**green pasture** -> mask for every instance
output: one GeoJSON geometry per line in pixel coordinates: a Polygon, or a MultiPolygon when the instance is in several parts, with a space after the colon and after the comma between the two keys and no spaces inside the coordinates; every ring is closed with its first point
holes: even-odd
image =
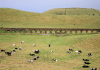
{"type": "Polygon", "coordinates": [[[55,9],[51,9],[44,12],[43,13],[50,14],[63,15],[67,15],[65,16],[70,15],[86,15],[93,16],[93,14],[96,15],[100,15],[100,10],[89,8],[53,8],[55,9]]]}
{"type": "Polygon", "coordinates": [[[16,53],[12,53],[12,56],[7,56],[4,52],[0,52],[0,70],[46,70],[44,69],[53,70],[67,70],[65,69],[72,70],[88,70],[93,67],[94,68],[100,69],[100,44],[100,34],[88,34],[84,35],[85,34],[81,35],[74,35],[60,36],[58,37],[54,35],[21,35],[0,35],[0,50],[3,49],[5,49],[7,51],[11,51],[16,47],[18,48],[21,47],[23,48],[23,51],[17,50],[16,49],[16,53]],[[32,63],[29,62],[29,59],[33,60],[32,59],[35,57],[28,54],[33,53],[33,50],[37,50],[40,49],[40,53],[35,55],[41,57],[32,63]],[[91,64],[89,65],[90,67],[85,69],[81,66],[84,65],[84,61],[81,60],[84,58],[85,58],[89,59],[91,64]],[[72,48],[74,51],[73,50],[71,54],[69,54],[67,52],[69,48],[72,48]],[[74,52],[78,50],[82,50],[82,53],[80,54],[74,52]],[[92,53],[92,56],[88,57],[87,55],[88,53],[92,53]],[[54,58],[58,60],[57,62],[51,60],[54,58]],[[23,44],[21,44],[21,41],[25,41],[25,43],[23,44]],[[13,43],[17,45],[15,47],[11,45],[13,44],[13,43]],[[36,44],[36,46],[34,47],[31,45],[36,44]],[[47,46],[50,44],[51,44],[51,47],[47,46]],[[51,51],[52,50],[55,52],[51,53],[51,51]]]}
{"type": "MultiPolygon", "coordinates": [[[[90,68],[96,68],[99,70],[100,68],[100,33],[97,33],[95,30],[92,34],[90,30],[87,34],[84,30],[81,34],[79,30],[76,35],[74,30],[71,35],[70,31],[67,32],[66,35],[59,35],[59,37],[56,36],[58,35],[54,33],[54,30],[51,34],[53,35],[43,35],[40,33],[35,33],[32,31],[33,33],[27,32],[26,34],[23,30],[21,33],[18,31],[16,33],[13,31],[9,32],[6,32],[2,30],[0,30],[0,50],[3,49],[4,49],[7,51],[11,51],[16,47],[18,48],[21,47],[24,49],[22,51],[18,50],[16,50],[16,53],[12,53],[12,56],[7,56],[4,52],[0,52],[0,70],[90,70],[90,68]],[[32,63],[29,62],[29,59],[34,60],[32,59],[36,56],[31,56],[28,54],[33,53],[33,50],[37,50],[40,49],[40,53],[35,55],[41,57],[32,63]],[[82,68],[82,65],[84,65],[84,61],[82,61],[83,58],[91,60],[89,62],[91,63],[89,68],[82,68]],[[69,54],[67,52],[69,48],[72,48],[74,51],[73,50],[71,54],[69,54]],[[74,52],[78,50],[82,50],[82,53],[80,54],[74,52]],[[93,55],[89,57],[88,57],[88,53],[90,53],[93,55]],[[54,58],[58,60],[57,62],[56,62],[52,60],[54,58]],[[25,43],[21,44],[21,41],[25,41],[25,43]],[[35,48],[31,45],[36,44],[35,48]],[[11,44],[16,44],[16,46],[11,46],[13,45],[11,44]],[[47,46],[51,43],[51,47],[47,46]],[[52,50],[55,52],[51,53],[51,51],[52,50]]],[[[1,27],[8,28],[96,28],[100,29],[100,10],[92,9],[74,8],[68,9],[70,8],[60,9],[55,9],[47,11],[43,13],[36,13],[23,11],[14,9],[6,8],[0,8],[0,29],[1,27]]]]}
{"type": "MultiPolygon", "coordinates": [[[[95,16],[91,15],[90,16],[86,14],[84,15],[77,15],[77,14],[75,15],[71,14],[73,15],[68,14],[70,15],[57,15],[53,14],[39,13],[28,12],[14,9],[6,8],[0,8],[0,27],[9,28],[100,28],[100,18],[99,14],[93,15],[95,16]]],[[[98,12],[93,11],[89,11],[92,13],[95,13],[93,12],[97,13],[98,12]]],[[[78,11],[79,10],[81,9],[77,9],[77,13],[78,11]]],[[[87,12],[83,12],[85,13],[89,12],[88,11],[87,12]]],[[[86,9],[88,10],[90,9],[86,9]]]]}

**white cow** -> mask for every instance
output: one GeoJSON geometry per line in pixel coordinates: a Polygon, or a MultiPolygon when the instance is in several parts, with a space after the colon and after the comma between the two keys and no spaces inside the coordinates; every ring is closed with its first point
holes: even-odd
{"type": "Polygon", "coordinates": [[[33,44],[33,47],[37,45],[33,44]]]}
{"type": "Polygon", "coordinates": [[[33,62],[34,61],[29,59],[29,62],[33,62]]]}
{"type": "Polygon", "coordinates": [[[19,50],[23,50],[21,46],[19,49],[19,50]]]}
{"type": "Polygon", "coordinates": [[[51,52],[55,52],[53,51],[51,50],[51,52]]]}
{"type": "Polygon", "coordinates": [[[59,61],[57,59],[53,59],[55,61],[59,61]]]}
{"type": "Polygon", "coordinates": [[[15,46],[15,44],[12,44],[12,46],[15,46]]]}
{"type": "Polygon", "coordinates": [[[21,41],[21,43],[24,43],[24,41],[21,41]]]}

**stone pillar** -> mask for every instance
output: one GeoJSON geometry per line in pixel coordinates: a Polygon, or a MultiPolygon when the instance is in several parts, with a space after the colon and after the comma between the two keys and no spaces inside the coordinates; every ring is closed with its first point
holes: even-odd
{"type": "Polygon", "coordinates": [[[75,33],[77,33],[77,30],[75,30],[75,33]]]}
{"type": "Polygon", "coordinates": [[[100,33],[100,30],[96,30],[98,34],[99,31],[100,33]]]}
{"type": "Polygon", "coordinates": [[[72,34],[72,30],[70,30],[71,35],[72,34]]]}
{"type": "Polygon", "coordinates": [[[19,30],[20,32],[21,34],[21,30],[19,30]]]}
{"type": "Polygon", "coordinates": [[[55,30],[56,35],[57,34],[57,30],[55,30]]]}
{"type": "Polygon", "coordinates": [[[82,34],[82,30],[80,30],[81,32],[82,34]]]}
{"type": "Polygon", "coordinates": [[[91,30],[91,33],[93,33],[93,30],[91,30]]]}
{"type": "Polygon", "coordinates": [[[40,30],[40,33],[42,33],[42,30],[40,30]]]}
{"type": "Polygon", "coordinates": [[[89,30],[86,30],[86,34],[88,31],[89,30]]]}
{"type": "Polygon", "coordinates": [[[63,33],[67,33],[67,30],[63,30],[66,32],[63,33]]]}
{"type": "Polygon", "coordinates": [[[60,30],[61,35],[62,34],[62,30],[60,30]]]}
{"type": "Polygon", "coordinates": [[[35,30],[35,33],[37,33],[37,30],[35,30]]]}
{"type": "Polygon", "coordinates": [[[30,33],[32,33],[32,30],[30,30],[30,33]]]}

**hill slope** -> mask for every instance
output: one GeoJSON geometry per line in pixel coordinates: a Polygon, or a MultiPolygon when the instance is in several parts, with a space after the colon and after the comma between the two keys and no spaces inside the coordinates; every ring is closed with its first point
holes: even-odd
{"type": "Polygon", "coordinates": [[[90,15],[88,14],[92,15],[95,14],[96,15],[100,14],[100,11],[95,9],[91,9],[83,8],[57,8],[49,10],[45,12],[42,13],[52,14],[63,15],[90,15]]]}
{"type": "Polygon", "coordinates": [[[19,27],[23,28],[21,27],[26,28],[35,28],[33,27],[38,28],[38,27],[41,28],[100,28],[100,16],[96,15],[98,16],[94,15],[96,16],[82,15],[66,15],[68,16],[64,15],[58,15],[52,14],[38,13],[28,12],[14,9],[6,8],[0,8],[0,25],[4,27],[12,27],[21,28],[19,27]],[[73,25],[74,24],[76,25],[73,25]]]}

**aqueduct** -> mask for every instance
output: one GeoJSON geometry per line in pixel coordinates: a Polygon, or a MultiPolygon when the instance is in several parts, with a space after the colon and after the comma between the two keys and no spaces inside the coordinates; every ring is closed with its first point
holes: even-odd
{"type": "Polygon", "coordinates": [[[57,35],[58,31],[57,33],[58,30],[61,35],[63,30],[63,33],[67,33],[67,31],[70,31],[71,34],[73,30],[74,31],[75,31],[76,34],[78,30],[79,31],[82,33],[84,31],[86,31],[87,34],[89,30],[90,31],[91,31],[92,34],[94,30],[95,31],[100,32],[100,29],[74,29],[70,28],[72,29],[62,28],[0,28],[0,30],[11,31],[15,31],[16,34],[16,31],[20,31],[20,33],[23,31],[25,31],[27,34],[28,30],[31,34],[33,30],[34,31],[35,31],[36,34],[38,30],[39,31],[40,31],[41,34],[43,30],[44,31],[46,35],[47,31],[50,31],[51,34],[53,30],[57,35]]]}

